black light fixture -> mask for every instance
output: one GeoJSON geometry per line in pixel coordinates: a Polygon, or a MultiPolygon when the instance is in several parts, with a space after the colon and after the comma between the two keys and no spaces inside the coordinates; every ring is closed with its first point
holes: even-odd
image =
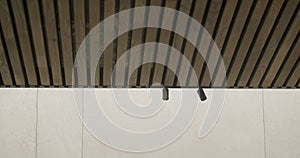
{"type": "Polygon", "coordinates": [[[201,101],[205,101],[207,98],[205,93],[201,86],[200,85],[197,91],[198,94],[201,100],[201,101]]]}
{"type": "Polygon", "coordinates": [[[165,100],[169,100],[169,89],[167,87],[163,86],[163,98],[161,99],[165,100]]]}

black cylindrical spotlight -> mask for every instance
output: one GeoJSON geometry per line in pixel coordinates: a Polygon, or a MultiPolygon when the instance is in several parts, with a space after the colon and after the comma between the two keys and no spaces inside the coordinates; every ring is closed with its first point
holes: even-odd
{"type": "Polygon", "coordinates": [[[169,100],[169,91],[167,87],[163,86],[163,98],[161,99],[165,100],[169,100]]]}
{"type": "Polygon", "coordinates": [[[201,87],[199,87],[199,89],[197,91],[198,94],[201,100],[201,101],[205,101],[207,98],[205,94],[205,93],[201,87]]]}

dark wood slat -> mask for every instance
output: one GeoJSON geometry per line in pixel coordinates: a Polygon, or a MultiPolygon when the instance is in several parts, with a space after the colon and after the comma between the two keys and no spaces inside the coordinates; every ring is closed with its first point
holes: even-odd
{"type": "MultiPolygon", "coordinates": [[[[221,0],[214,0],[216,1],[211,1],[211,3],[209,11],[208,16],[205,23],[205,27],[212,37],[214,33],[214,32],[217,28],[218,27],[217,25],[216,27],[218,18],[220,15],[218,14],[224,14],[222,13],[221,12],[221,8],[223,1],[221,0]]],[[[215,63],[214,65],[217,65],[218,58],[215,56],[210,56],[211,53],[210,52],[211,50],[209,49],[206,55],[207,56],[202,58],[206,58],[205,61],[206,63],[203,63],[201,73],[199,78],[202,86],[206,87],[210,86],[211,77],[208,69],[206,65],[206,64],[208,60],[215,63]]],[[[212,71],[214,70],[209,70],[212,71]]],[[[212,44],[211,42],[210,44],[212,44]]]]}
{"type": "Polygon", "coordinates": [[[298,55],[298,59],[296,65],[295,65],[296,67],[292,73],[290,77],[291,78],[288,78],[286,85],[284,83],[284,86],[289,87],[295,87],[297,83],[298,81],[299,83],[300,75],[300,63],[299,65],[300,61],[300,57],[298,55]]]}
{"type": "MultiPolygon", "coordinates": [[[[113,60],[113,46],[114,46],[112,42],[104,51],[104,69],[103,76],[104,74],[103,85],[106,86],[110,86],[112,82],[111,83],[111,79],[113,64],[112,66],[113,60]]],[[[104,2],[104,9],[105,7],[104,14],[104,19],[114,14],[115,2],[114,0],[107,0],[105,1],[104,2]]]]}
{"type": "MultiPolygon", "coordinates": [[[[156,66],[159,64],[155,64],[154,75],[153,74],[153,79],[152,83],[155,84],[162,83],[162,78],[164,70],[164,67],[160,65],[161,66],[156,66]]],[[[161,43],[168,44],[170,39],[171,32],[163,29],[162,28],[160,34],[160,38],[159,42],[161,43]]],[[[166,1],[165,7],[166,7],[170,8],[175,9],[177,2],[176,0],[169,0],[171,1],[166,1]]],[[[162,59],[160,60],[166,61],[166,56],[161,55],[160,52],[156,52],[158,53],[157,56],[162,59]]],[[[174,20],[175,19],[170,20],[173,22],[174,20]]]]}
{"type": "Polygon", "coordinates": [[[225,42],[226,35],[227,35],[230,24],[230,23],[232,20],[233,15],[238,2],[237,1],[239,0],[229,0],[231,1],[227,1],[225,5],[224,12],[221,19],[218,30],[216,30],[216,36],[214,40],[215,40],[215,42],[218,46],[220,51],[222,50],[224,42],[225,42]]]}
{"type": "MultiPolygon", "coordinates": [[[[182,51],[183,42],[184,38],[180,35],[175,33],[174,38],[174,42],[173,40],[172,47],[173,47],[179,51],[182,51]]],[[[169,69],[169,71],[167,71],[166,78],[166,80],[165,85],[169,86],[173,86],[174,81],[176,76],[175,75],[176,72],[174,72],[169,69]]],[[[189,15],[190,9],[191,9],[191,5],[192,1],[182,1],[180,6],[179,11],[183,12],[184,13],[189,15]]],[[[176,25],[181,25],[182,22],[179,21],[178,20],[176,25]]],[[[179,59],[175,59],[176,60],[171,62],[179,61],[179,59]]],[[[177,66],[181,64],[181,63],[177,63],[176,67],[177,66]]],[[[188,27],[187,25],[185,29],[188,29],[188,27]]],[[[174,70],[179,72],[181,71],[178,70],[174,70]]],[[[186,83],[182,83],[183,86],[186,83]]],[[[184,53],[182,52],[181,52],[182,54],[184,53]]],[[[171,59],[174,60],[174,58],[171,59]]],[[[184,73],[184,72],[180,72],[182,73],[184,73]]],[[[180,84],[179,82],[178,84],[180,84]]]]}
{"type": "Polygon", "coordinates": [[[233,87],[236,82],[236,80],[238,76],[238,74],[241,69],[242,64],[247,54],[247,52],[250,47],[252,41],[256,32],[258,29],[259,24],[266,8],[268,3],[269,2],[265,0],[263,1],[257,1],[257,2],[252,15],[249,21],[244,27],[246,30],[244,34],[242,39],[240,39],[241,41],[240,46],[236,48],[235,52],[234,56],[235,55],[230,64],[230,70],[226,71],[230,71],[228,77],[228,81],[227,83],[229,87],[233,87]]]}
{"type": "MultiPolygon", "coordinates": [[[[89,22],[90,32],[98,23],[99,25],[100,19],[100,1],[98,0],[89,0],[89,22]]],[[[99,86],[100,76],[100,65],[101,64],[97,64],[96,71],[90,73],[95,73],[95,85],[91,85],[94,86],[99,86]]],[[[92,50],[91,46],[90,48],[90,51],[95,51],[97,50],[92,50]]],[[[100,38],[100,33],[98,37],[100,38]]],[[[92,57],[93,56],[89,57],[92,58],[92,57]]],[[[91,59],[90,61],[92,61],[91,59]]],[[[97,62],[99,63],[99,61],[97,62]]],[[[92,62],[91,64],[93,64],[92,62]]]]}
{"type": "MultiPolygon", "coordinates": [[[[162,83],[162,79],[164,68],[164,66],[160,64],[155,64],[154,72],[153,77],[153,81],[151,81],[153,85],[154,84],[160,84],[162,83]],[[157,66],[158,65],[160,66],[157,66]]],[[[167,31],[168,30],[161,29],[160,35],[160,39],[159,43],[168,44],[168,39],[169,41],[168,37],[170,37],[171,32],[167,31]]],[[[159,58],[163,58],[161,59],[166,60],[166,56],[165,55],[161,55],[161,53],[156,51],[158,59],[159,58]]]]}
{"type": "MultiPolygon", "coordinates": [[[[162,84],[166,86],[171,86],[173,85],[174,77],[176,72],[174,72],[168,67],[172,67],[172,65],[173,63],[175,67],[176,66],[174,62],[175,61],[170,61],[171,54],[168,49],[167,55],[165,61],[165,66],[163,71],[162,80],[162,84]]],[[[177,33],[171,32],[169,40],[167,44],[174,47],[174,42],[176,34],[177,33]]],[[[182,0],[177,0],[175,7],[172,9],[181,10],[179,9],[183,7],[181,7],[183,2],[182,0]]],[[[174,15],[172,23],[173,26],[172,27],[176,28],[179,22],[175,16],[176,15],[174,15]]],[[[178,61],[179,59],[178,57],[177,59],[173,57],[171,59],[172,60],[178,61]]],[[[179,50],[180,52],[180,49],[179,50]]]]}
{"type": "Polygon", "coordinates": [[[72,85],[72,74],[73,62],[72,43],[71,32],[71,28],[70,23],[71,25],[70,16],[70,10],[69,5],[70,7],[69,1],[65,1],[57,0],[58,4],[59,20],[61,32],[60,30],[62,46],[63,59],[63,61],[65,76],[65,84],[68,86],[72,85]]]}
{"type": "Polygon", "coordinates": [[[195,10],[193,15],[194,16],[192,17],[200,23],[202,22],[205,12],[205,9],[207,5],[207,0],[198,0],[196,1],[195,10]]]}
{"type": "MultiPolygon", "coordinates": [[[[192,67],[192,63],[191,63],[193,55],[193,50],[196,48],[186,39],[182,38],[178,38],[178,36],[179,35],[175,34],[175,38],[173,44],[176,47],[177,44],[178,48],[181,52],[191,65],[192,67]],[[189,47],[191,48],[186,48],[189,47]]],[[[175,75],[174,77],[173,86],[187,86],[189,78],[189,71],[190,67],[187,67],[190,65],[183,65],[179,63],[183,60],[181,58],[178,62],[178,63],[176,71],[177,75],[180,74],[185,74],[183,75],[187,77],[181,80],[183,81],[179,82],[175,75]]],[[[193,0],[189,2],[185,1],[183,1],[180,8],[182,11],[183,9],[185,13],[192,17],[196,11],[195,12],[197,0],[193,0]]],[[[190,26],[186,26],[186,30],[185,35],[188,35],[190,32],[190,26]]]]}
{"type": "MultiPolygon", "coordinates": [[[[181,84],[187,86],[197,86],[197,83],[190,83],[190,76],[192,72],[192,69],[195,70],[195,65],[194,67],[192,63],[194,51],[195,48],[193,44],[189,42],[187,42],[184,50],[184,54],[188,61],[190,62],[191,66],[193,66],[191,70],[183,69],[185,68],[180,68],[179,74],[183,74],[182,73],[188,72],[187,76],[186,83],[181,83],[177,82],[176,85],[177,86],[179,86],[181,84]]],[[[196,56],[199,57],[199,56],[200,55],[196,56]]],[[[198,55],[198,50],[197,53],[198,55]]]]}
{"type": "MultiPolygon", "coordinates": [[[[75,33],[75,42],[76,52],[77,52],[79,48],[85,37],[85,4],[84,0],[74,0],[74,15],[75,33]]],[[[87,75],[86,51],[85,52],[85,55],[81,56],[81,58],[76,60],[81,63],[81,67],[77,69],[79,75],[80,73],[81,75],[82,76],[78,76],[78,85],[85,86],[83,85],[87,85],[87,75]]],[[[82,47],[85,51],[86,50],[86,44],[86,42],[82,47]]]]}
{"type": "MultiPolygon", "coordinates": [[[[226,1],[224,12],[222,15],[221,21],[220,21],[218,29],[213,33],[215,33],[215,37],[214,39],[219,49],[221,55],[221,53],[226,39],[227,33],[228,35],[230,25],[236,8],[238,4],[238,0],[232,0],[230,1],[226,1]]],[[[219,66],[223,58],[220,57],[217,62],[215,69],[213,71],[213,76],[211,76],[212,80],[212,82],[213,84],[217,76],[221,74],[217,74],[219,66]]],[[[209,71],[206,71],[204,76],[208,75],[207,72],[209,71]]]]}
{"type": "Polygon", "coordinates": [[[7,57],[6,59],[5,51],[3,45],[2,39],[0,37],[0,73],[2,78],[3,84],[4,85],[12,85],[13,83],[10,70],[9,69],[8,61],[6,61],[7,57]]]}
{"type": "Polygon", "coordinates": [[[27,4],[29,17],[32,34],[33,38],[33,42],[36,55],[39,72],[40,75],[41,85],[50,85],[50,79],[49,75],[48,66],[44,42],[43,33],[41,22],[41,16],[40,16],[38,0],[27,0],[27,4]]]}
{"type": "MultiPolygon", "coordinates": [[[[118,37],[117,41],[118,49],[117,47],[117,52],[116,61],[118,61],[123,54],[127,51],[128,32],[125,33],[118,37]]],[[[132,0],[120,0],[119,9],[121,11],[125,10],[130,8],[130,1],[132,0]]],[[[116,68],[116,72],[119,74],[116,76],[121,77],[125,77],[125,73],[124,69],[118,69],[120,68],[119,66],[117,70],[116,68]]],[[[120,66],[125,67],[127,66],[125,65],[121,65],[126,63],[119,63],[120,66]]],[[[113,83],[115,84],[119,84],[124,85],[126,83],[113,83]]],[[[117,85],[119,86],[121,85],[117,85]]]]}
{"type": "Polygon", "coordinates": [[[284,64],[282,69],[280,73],[279,75],[278,73],[278,77],[273,86],[275,87],[279,87],[283,86],[289,75],[293,67],[297,62],[297,59],[299,59],[300,53],[300,39],[298,39],[293,50],[289,50],[292,51],[290,56],[288,58],[284,64]]]}
{"type": "MultiPolygon", "coordinates": [[[[211,35],[212,35],[214,26],[215,26],[218,14],[216,13],[216,9],[218,10],[221,8],[217,7],[220,5],[214,5],[219,3],[218,2],[217,0],[215,1],[208,1],[206,5],[203,9],[205,11],[203,16],[200,22],[203,26],[209,33],[211,35]],[[209,20],[206,20],[210,18],[213,18],[209,20]]],[[[201,75],[205,62],[206,55],[202,56],[197,50],[197,56],[196,54],[194,68],[196,75],[200,82],[201,75]]],[[[199,35],[198,39],[200,43],[203,42],[202,39],[203,34],[201,33],[199,33],[199,35]]],[[[193,85],[196,84],[195,86],[198,86],[198,83],[192,83],[193,85]]],[[[201,86],[203,86],[202,83],[201,86]]],[[[202,53],[204,53],[203,51],[202,53]]]]}
{"type": "Polygon", "coordinates": [[[17,85],[25,85],[25,82],[24,73],[22,69],[20,58],[18,52],[15,36],[14,38],[14,32],[11,19],[10,16],[8,6],[6,1],[2,0],[1,2],[0,0],[0,15],[1,23],[3,31],[3,35],[5,39],[3,39],[1,40],[5,41],[9,54],[9,58],[12,64],[13,72],[15,78],[16,84],[17,85]]]}
{"type": "MultiPolygon", "coordinates": [[[[140,85],[143,86],[148,86],[150,82],[149,81],[151,72],[151,68],[153,64],[151,63],[149,63],[142,66],[141,74],[140,85]]],[[[148,42],[155,42],[158,29],[156,28],[147,28],[146,38],[145,41],[148,42]]],[[[159,6],[161,5],[161,1],[159,0],[150,0],[150,5],[153,6],[159,6]]],[[[154,57],[146,56],[150,54],[151,53],[145,53],[144,56],[144,58],[150,58],[154,59],[152,58],[154,57]]]]}
{"type": "Polygon", "coordinates": [[[205,22],[205,26],[204,24],[206,30],[212,35],[216,26],[218,16],[221,8],[222,2],[222,0],[213,0],[210,2],[210,6],[209,8],[207,17],[205,22]]]}
{"type": "Polygon", "coordinates": [[[245,67],[245,69],[242,69],[240,73],[242,73],[238,85],[240,87],[245,87],[251,75],[250,71],[251,72],[252,72],[255,66],[255,64],[259,57],[259,54],[263,48],[264,44],[266,41],[274,23],[280,11],[283,4],[283,0],[274,0],[272,3],[271,7],[265,19],[262,27],[254,45],[249,51],[250,55],[247,61],[244,61],[245,67]]]}
{"type": "Polygon", "coordinates": [[[49,52],[51,67],[53,78],[53,84],[56,85],[62,85],[61,69],[60,62],[59,53],[58,42],[56,26],[56,22],[54,9],[54,5],[53,1],[43,0],[43,9],[44,13],[45,25],[47,37],[48,50],[49,52]]]}
{"type": "MultiPolygon", "coordinates": [[[[118,37],[117,42],[118,42],[117,55],[116,61],[118,62],[118,61],[122,55],[124,55],[127,50],[127,44],[128,36],[128,32],[125,33],[118,37]]],[[[125,70],[126,64],[124,63],[118,63],[120,66],[115,69],[117,70],[115,70],[117,74],[113,74],[116,75],[118,77],[125,77],[125,70]]],[[[114,82],[113,84],[119,86],[126,84],[124,83],[118,83],[114,82]]]]}
{"type": "MultiPolygon", "coordinates": [[[[175,73],[169,69],[171,63],[177,66],[176,73],[187,75],[185,83],[181,83],[185,87],[196,87],[199,83],[191,83],[190,79],[192,70],[194,70],[203,87],[217,86],[214,81],[221,75],[220,63],[223,59],[227,73],[227,87],[275,87],[292,88],[299,87],[300,26],[300,0],[269,0],[265,1],[253,0],[248,1],[230,0],[147,0],[69,0],[65,1],[55,0],[23,0],[19,2],[6,0],[1,0],[0,5],[0,84],[7,86],[72,86],[72,72],[74,56],[89,31],[105,18],[125,9],[149,5],[154,6],[160,6],[177,9],[193,17],[204,26],[214,39],[221,52],[222,58],[211,56],[208,48],[208,54],[202,56],[193,45],[178,34],[157,28],[142,28],[126,32],[108,45],[100,61],[94,61],[90,54],[96,50],[89,46],[89,39],[83,44],[84,54],[79,60],[82,67],[75,69],[75,76],[81,74],[79,81],[75,80],[76,84],[83,86],[90,85],[90,74],[95,73],[95,82],[92,86],[109,87],[117,84],[111,79],[113,67],[120,58],[127,50],[145,42],[156,42],[170,45],[180,51],[190,62],[194,69],[188,69],[183,67],[181,58],[175,59],[163,55],[159,52],[152,56],[142,48],[139,56],[128,55],[120,70],[116,70],[117,77],[124,78],[125,83],[118,83],[119,86],[140,87],[147,87],[155,83],[160,83],[166,86],[179,87],[180,83],[176,78],[175,73]],[[144,64],[138,68],[129,76],[128,72],[133,69],[132,65],[141,63],[146,57],[165,61],[164,65],[153,63],[144,64]],[[213,76],[210,76],[205,60],[214,61],[213,76]],[[98,62],[95,72],[90,71],[91,61],[98,62]]],[[[118,19],[114,19],[115,24],[109,28],[118,31],[118,19]]],[[[206,42],[201,40],[201,33],[198,42],[206,42]]],[[[99,39],[103,35],[100,29],[99,39]]],[[[197,33],[194,31],[186,31],[190,33],[197,33]]],[[[167,18],[172,21],[176,19],[167,18]]],[[[146,15],[143,20],[147,20],[146,15]]]]}
{"type": "Polygon", "coordinates": [[[12,8],[17,30],[21,50],[24,61],[26,72],[29,86],[30,85],[37,85],[37,77],[33,60],[32,49],[30,45],[30,41],[29,37],[28,28],[27,29],[25,14],[23,4],[20,2],[15,1],[11,1],[12,8]]]}
{"type": "MultiPolygon", "coordinates": [[[[263,87],[270,87],[275,77],[275,76],[279,69],[282,64],[286,64],[287,63],[283,63],[283,61],[293,43],[293,42],[295,39],[300,30],[300,12],[299,12],[296,17],[296,18],[293,23],[286,36],[281,46],[277,51],[278,53],[275,58],[273,62],[268,65],[268,67],[270,67],[269,71],[267,71],[267,74],[263,82],[263,87]]],[[[300,56],[300,51],[299,54],[300,56]]]]}
{"type": "Polygon", "coordinates": [[[276,26],[274,31],[269,42],[266,44],[265,45],[266,49],[263,49],[263,55],[260,61],[261,62],[256,63],[256,64],[258,67],[254,73],[252,80],[249,81],[251,87],[252,86],[254,87],[263,86],[259,84],[266,69],[274,52],[276,49],[290,20],[299,2],[300,1],[288,1],[286,8],[281,17],[277,26],[276,26]]]}
{"type": "MultiPolygon", "coordinates": [[[[142,43],[143,32],[143,28],[139,28],[141,29],[136,29],[132,31],[131,48],[138,45],[142,43]]],[[[136,56],[130,56],[129,68],[129,72],[132,71],[133,67],[133,65],[138,64],[138,65],[142,62],[139,60],[132,60],[135,59],[140,59],[142,58],[142,54],[140,53],[136,56]]],[[[129,78],[129,86],[136,86],[137,84],[137,77],[138,69],[134,69],[132,74],[127,74],[127,75],[129,78]]],[[[135,7],[139,7],[147,5],[146,4],[146,0],[135,0],[135,7]]],[[[144,12],[142,16],[145,16],[145,12],[144,12]]]]}
{"type": "MultiPolygon", "coordinates": [[[[239,38],[242,32],[243,27],[245,23],[250,10],[251,6],[253,3],[253,1],[251,0],[249,1],[243,1],[242,0],[241,5],[237,14],[238,14],[233,25],[231,33],[227,43],[226,47],[223,46],[222,52],[224,53],[223,55],[223,59],[226,72],[227,71],[230,64],[231,60],[233,56],[234,50],[236,48],[238,41],[239,38]]],[[[222,69],[218,69],[218,75],[221,70],[222,69]]]]}
{"type": "MultiPolygon", "coordinates": [[[[188,60],[191,61],[191,65],[192,65],[197,77],[199,77],[201,72],[201,66],[200,66],[204,61],[198,50],[195,49],[193,45],[189,42],[187,42],[187,44],[185,48],[184,53],[188,60]]],[[[199,22],[201,24],[203,20],[205,12],[205,9],[207,5],[207,1],[205,0],[197,0],[194,13],[193,16],[193,18],[199,22]]],[[[189,73],[186,85],[189,86],[198,86],[198,83],[191,83],[190,80],[190,75],[192,71],[190,70],[189,69],[189,73]]],[[[182,69],[181,69],[181,71],[187,71],[182,69]]],[[[199,32],[198,33],[199,35],[199,32]]]]}

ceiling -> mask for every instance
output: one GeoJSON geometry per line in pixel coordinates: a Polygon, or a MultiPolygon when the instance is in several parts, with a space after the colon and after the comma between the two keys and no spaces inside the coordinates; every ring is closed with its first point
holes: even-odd
{"type": "MultiPolygon", "coordinates": [[[[220,50],[226,70],[227,78],[225,87],[250,88],[299,88],[300,68],[299,62],[300,50],[300,41],[299,37],[300,21],[299,0],[163,0],[74,0],[0,0],[0,16],[1,20],[0,31],[0,86],[5,87],[72,87],[72,69],[77,50],[82,41],[92,28],[105,18],[126,9],[143,6],[162,6],[178,10],[191,16],[205,27],[215,41],[220,50]]],[[[106,48],[100,60],[96,70],[95,84],[91,84],[91,79],[87,76],[85,81],[76,84],[80,86],[110,87],[114,85],[111,81],[112,70],[119,57],[129,49],[144,42],[158,42],[170,45],[180,51],[190,62],[194,69],[202,87],[216,87],[210,83],[216,76],[210,75],[205,61],[213,57],[209,55],[202,57],[190,42],[178,34],[163,29],[149,28],[134,29],[121,35],[106,48]]],[[[187,82],[180,84],[172,71],[166,66],[153,63],[149,63],[141,66],[131,74],[127,84],[124,83],[123,87],[148,87],[155,83],[160,83],[169,87],[194,87],[198,85],[187,82]]],[[[221,65],[218,61],[212,74],[217,74],[221,65]]],[[[180,68],[181,62],[177,61],[178,72],[191,71],[180,68]]],[[[132,60],[128,60],[126,69],[130,68],[132,60]]],[[[89,62],[88,56],[85,62],[89,62]]],[[[168,63],[168,57],[164,61],[168,63]]],[[[191,77],[186,75],[187,80],[191,77]]],[[[139,63],[144,59],[141,57],[139,63]]]]}

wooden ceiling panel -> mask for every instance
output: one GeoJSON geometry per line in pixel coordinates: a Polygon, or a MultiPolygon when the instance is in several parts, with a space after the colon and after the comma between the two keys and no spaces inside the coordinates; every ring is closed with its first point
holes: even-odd
{"type": "MultiPolygon", "coordinates": [[[[99,0],[22,0],[18,1],[0,0],[0,86],[35,87],[53,86],[58,87],[71,87],[74,74],[74,86],[109,87],[113,86],[130,87],[149,87],[156,82],[171,87],[197,87],[197,83],[190,83],[191,72],[194,70],[202,87],[218,87],[212,83],[221,74],[220,64],[223,58],[227,76],[226,87],[253,88],[299,88],[300,68],[299,62],[300,50],[300,0],[210,0],[99,0]],[[206,28],[214,40],[220,51],[222,58],[211,55],[209,46],[203,57],[194,46],[186,39],[177,33],[162,29],[146,27],[129,31],[121,35],[108,45],[98,63],[95,72],[90,72],[92,58],[90,54],[95,51],[89,44],[88,37],[86,43],[82,43],[87,34],[104,19],[114,14],[127,9],[142,6],[160,6],[175,9],[191,16],[206,28]],[[133,47],[148,42],[157,42],[166,44],[176,49],[184,55],[191,64],[194,69],[183,68],[182,57],[171,60],[169,51],[165,57],[158,52],[153,56],[146,56],[150,53],[142,53],[137,56],[130,56],[130,53],[125,56],[126,62],[121,65],[124,70],[117,69],[115,73],[124,78],[124,83],[117,83],[112,77],[112,72],[115,65],[124,53],[133,47]],[[85,51],[85,56],[79,60],[84,66],[79,69],[75,66],[73,71],[74,60],[80,45],[85,51]],[[164,65],[153,63],[144,64],[135,69],[133,67],[134,63],[140,65],[147,57],[156,61],[160,60],[164,61],[164,65]],[[185,75],[184,83],[179,84],[175,73],[185,75]],[[206,61],[214,62],[214,70],[208,70],[206,61]],[[176,68],[174,72],[167,67],[172,63],[176,68]],[[92,85],[91,73],[95,73],[95,83],[92,85]],[[78,78],[78,74],[85,74],[79,78],[78,78]],[[131,70],[133,74],[128,74],[131,70]]],[[[117,34],[119,30],[118,25],[120,21],[117,16],[111,29],[117,34]]],[[[174,28],[183,22],[177,20],[177,15],[171,19],[174,28]]],[[[195,32],[191,32],[189,23],[185,23],[186,36],[195,32]]],[[[147,25],[149,12],[146,10],[142,16],[147,25]]],[[[200,31],[197,42],[201,42],[202,36],[200,31]]],[[[99,35],[99,39],[103,38],[103,27],[99,35]]],[[[158,24],[164,19],[158,17],[158,24]]],[[[146,52],[142,46],[141,52],[146,52]]],[[[131,17],[129,23],[133,22],[131,17]]]]}

